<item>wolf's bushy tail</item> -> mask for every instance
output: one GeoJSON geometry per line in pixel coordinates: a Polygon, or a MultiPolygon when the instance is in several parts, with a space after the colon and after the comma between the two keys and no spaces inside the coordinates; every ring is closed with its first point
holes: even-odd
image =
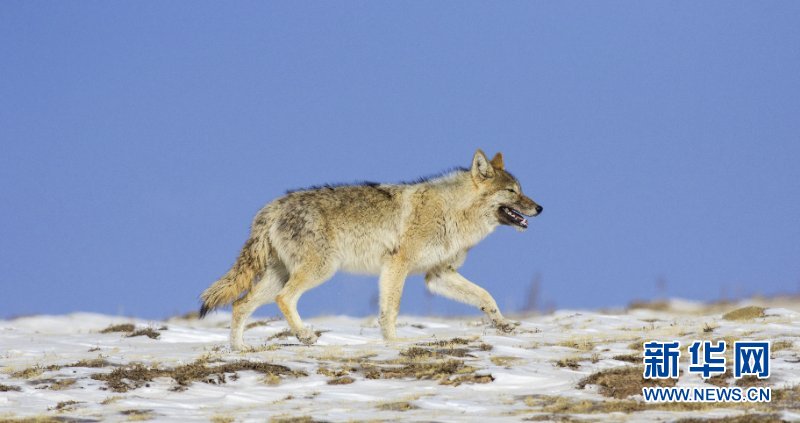
{"type": "Polygon", "coordinates": [[[228,272],[215,282],[201,294],[202,304],[199,313],[200,319],[216,308],[232,303],[248,290],[252,288],[255,278],[264,272],[266,265],[269,248],[264,242],[259,242],[251,237],[244,245],[236,261],[228,272]]]}

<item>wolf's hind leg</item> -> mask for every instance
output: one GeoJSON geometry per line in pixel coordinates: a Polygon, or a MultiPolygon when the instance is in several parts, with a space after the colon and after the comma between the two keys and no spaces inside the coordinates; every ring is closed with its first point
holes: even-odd
{"type": "Polygon", "coordinates": [[[307,345],[315,343],[317,339],[317,335],[310,329],[305,327],[297,311],[297,303],[301,295],[306,291],[321,284],[333,275],[334,271],[330,266],[320,266],[315,262],[316,268],[310,265],[306,265],[296,268],[291,274],[287,282],[277,295],[275,299],[278,306],[284,315],[292,331],[301,342],[307,345]]]}
{"type": "Polygon", "coordinates": [[[246,321],[258,307],[274,301],[276,296],[282,287],[286,279],[279,270],[270,268],[258,283],[245,295],[233,303],[233,307],[230,338],[232,350],[243,351],[251,348],[243,342],[243,334],[246,321]]]}
{"type": "Polygon", "coordinates": [[[449,267],[427,273],[425,279],[428,289],[432,292],[460,302],[472,305],[477,307],[489,317],[496,328],[503,332],[510,332],[514,330],[518,323],[510,321],[504,318],[500,311],[493,297],[484,289],[468,280],[453,269],[449,267]]]}

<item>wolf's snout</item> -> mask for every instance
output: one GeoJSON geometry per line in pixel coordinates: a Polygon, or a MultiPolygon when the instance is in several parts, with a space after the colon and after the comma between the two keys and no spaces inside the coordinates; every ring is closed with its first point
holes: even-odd
{"type": "Polygon", "coordinates": [[[535,207],[536,213],[537,215],[541,213],[543,209],[544,208],[540,205],[536,205],[535,207]]]}

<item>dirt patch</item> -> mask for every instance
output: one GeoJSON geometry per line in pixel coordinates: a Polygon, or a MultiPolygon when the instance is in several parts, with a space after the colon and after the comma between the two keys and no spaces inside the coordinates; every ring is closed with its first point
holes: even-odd
{"type": "Polygon", "coordinates": [[[643,387],[667,387],[675,385],[675,379],[643,379],[643,367],[637,366],[626,366],[603,370],[593,374],[583,379],[578,383],[577,388],[584,389],[586,385],[598,385],[600,388],[600,394],[619,399],[623,399],[633,395],[641,394],[643,387]]]}
{"type": "Polygon", "coordinates": [[[349,376],[342,376],[344,377],[340,377],[328,380],[327,383],[329,385],[340,385],[351,384],[356,381],[351,377],[349,376]]]}
{"type": "Polygon", "coordinates": [[[103,373],[93,374],[90,378],[106,382],[107,388],[117,392],[125,392],[129,390],[138,388],[160,377],[170,377],[178,384],[172,390],[179,391],[185,390],[193,381],[200,381],[205,383],[218,384],[226,383],[226,374],[233,373],[235,379],[237,371],[253,371],[261,373],[268,377],[293,377],[308,376],[303,371],[294,371],[285,366],[266,363],[247,361],[243,360],[214,366],[208,366],[206,361],[198,360],[198,361],[171,369],[167,368],[148,367],[140,363],[136,363],[126,367],[118,368],[109,373],[103,373]]]}
{"type": "Polygon", "coordinates": [[[756,306],[748,306],[741,308],[737,309],[724,314],[722,318],[726,320],[738,321],[741,320],[749,320],[757,318],[765,317],[765,308],[756,306]]]}
{"type": "Polygon", "coordinates": [[[111,325],[100,331],[101,334],[120,332],[134,332],[135,328],[134,324],[128,323],[124,324],[111,325]]]}

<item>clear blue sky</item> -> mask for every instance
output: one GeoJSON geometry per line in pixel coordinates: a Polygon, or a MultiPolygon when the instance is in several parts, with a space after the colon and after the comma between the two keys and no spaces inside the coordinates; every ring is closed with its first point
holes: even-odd
{"type": "MultiPolygon", "coordinates": [[[[245,239],[253,213],[289,188],[329,182],[407,180],[468,163],[475,149],[505,153],[507,167],[521,180],[524,190],[546,209],[524,234],[503,226],[471,251],[462,273],[491,291],[506,311],[522,307],[533,277],[541,275],[541,302],[563,308],[612,306],[661,295],[711,300],[726,296],[800,291],[800,2],[679,1],[675,2],[48,2],[4,1],[0,9],[0,316],[91,311],[156,318],[196,309],[198,294],[228,269],[245,239]]],[[[376,279],[342,274],[300,299],[301,314],[340,313],[359,315],[371,312],[376,279]]],[[[472,309],[426,295],[421,278],[410,278],[403,297],[402,313],[466,313],[472,309]]],[[[278,313],[273,305],[262,308],[262,316],[278,313]]]]}

